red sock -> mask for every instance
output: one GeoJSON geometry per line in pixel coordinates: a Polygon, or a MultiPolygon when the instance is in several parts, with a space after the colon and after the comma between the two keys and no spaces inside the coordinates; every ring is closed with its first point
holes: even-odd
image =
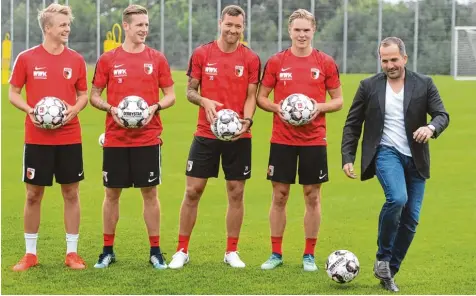
{"type": "Polygon", "coordinates": [[[160,237],[161,236],[149,236],[149,240],[151,248],[152,247],[159,247],[160,237]]]}
{"type": "Polygon", "coordinates": [[[113,246],[114,242],[115,234],[104,234],[106,233],[103,234],[104,246],[113,246]]]}
{"type": "Polygon", "coordinates": [[[272,252],[277,254],[282,255],[282,243],[283,237],[275,237],[271,236],[272,250],[272,252]]]}
{"type": "Polygon", "coordinates": [[[227,240],[227,245],[226,252],[235,252],[237,251],[237,247],[239,238],[237,237],[228,237],[227,240]]]}
{"type": "Polygon", "coordinates": [[[178,241],[177,252],[181,249],[182,249],[182,252],[187,253],[188,253],[188,246],[190,238],[190,236],[179,235],[178,241]]]}
{"type": "Polygon", "coordinates": [[[304,253],[304,255],[309,254],[313,255],[314,257],[314,253],[316,242],[317,242],[317,238],[306,238],[305,248],[304,253]]]}

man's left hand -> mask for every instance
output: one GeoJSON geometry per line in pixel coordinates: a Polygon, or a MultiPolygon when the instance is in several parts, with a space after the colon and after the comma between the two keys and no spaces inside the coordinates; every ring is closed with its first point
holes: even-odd
{"type": "Polygon", "coordinates": [[[427,143],[429,139],[433,136],[433,131],[427,126],[423,126],[419,128],[413,133],[413,139],[418,143],[427,143]]]}
{"type": "Polygon", "coordinates": [[[234,141],[238,140],[241,136],[243,134],[250,131],[249,129],[250,129],[251,122],[249,120],[245,119],[239,119],[242,125],[242,129],[237,133],[235,135],[232,140],[233,141],[234,141]]]}
{"type": "Polygon", "coordinates": [[[149,116],[142,126],[143,127],[147,125],[152,119],[156,114],[157,111],[159,107],[158,104],[154,104],[150,106],[149,107],[149,116]]]}
{"type": "Polygon", "coordinates": [[[310,99],[312,102],[314,107],[312,113],[311,112],[311,117],[309,121],[310,122],[314,120],[319,114],[320,113],[319,106],[319,105],[314,99],[310,98],[310,99]]]}
{"type": "Polygon", "coordinates": [[[77,105],[73,106],[69,105],[67,102],[63,101],[67,108],[65,112],[64,110],[64,114],[65,116],[63,120],[62,125],[65,125],[71,120],[75,117],[76,117],[80,110],[75,106],[77,105]]]}

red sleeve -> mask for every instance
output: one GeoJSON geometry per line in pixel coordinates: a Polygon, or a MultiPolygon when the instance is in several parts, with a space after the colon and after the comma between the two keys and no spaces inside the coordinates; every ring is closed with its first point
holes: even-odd
{"type": "Polygon", "coordinates": [[[276,60],[276,59],[273,55],[267,62],[264,68],[264,72],[261,84],[269,88],[274,88],[277,82],[276,60]]]}
{"type": "Polygon", "coordinates": [[[83,57],[80,58],[79,72],[79,76],[77,81],[76,82],[75,87],[76,85],[76,90],[83,91],[87,91],[88,87],[87,86],[87,74],[86,63],[83,57]]]}
{"type": "Polygon", "coordinates": [[[249,80],[249,84],[257,84],[259,83],[261,68],[261,64],[259,56],[255,54],[252,54],[251,59],[249,63],[248,69],[249,73],[248,74],[249,80]]]}
{"type": "Polygon", "coordinates": [[[330,57],[329,56],[327,60],[326,58],[326,66],[325,72],[326,70],[325,85],[327,90],[331,89],[335,89],[339,87],[341,85],[339,76],[339,72],[338,67],[334,60],[330,57]]]}
{"type": "Polygon", "coordinates": [[[109,67],[106,56],[103,54],[99,59],[96,65],[95,72],[93,78],[92,84],[96,87],[101,88],[106,88],[109,78],[109,67]]]}
{"type": "Polygon", "coordinates": [[[159,82],[159,86],[160,88],[164,88],[172,86],[174,83],[171,73],[169,64],[165,56],[161,54],[159,57],[159,70],[158,68],[159,74],[159,78],[158,76],[159,82]]]}
{"type": "Polygon", "coordinates": [[[193,53],[190,59],[187,74],[190,78],[194,78],[200,80],[201,80],[202,72],[202,58],[199,49],[201,48],[197,48],[193,53]]]}
{"type": "Polygon", "coordinates": [[[9,82],[12,86],[16,87],[21,88],[25,85],[27,77],[26,63],[25,59],[24,54],[19,54],[16,59],[14,64],[11,76],[9,82]]]}

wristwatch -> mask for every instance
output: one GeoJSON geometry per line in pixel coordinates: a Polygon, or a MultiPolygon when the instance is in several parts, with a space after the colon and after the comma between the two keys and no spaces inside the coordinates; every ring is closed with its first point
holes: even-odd
{"type": "Polygon", "coordinates": [[[427,127],[431,130],[433,131],[431,132],[435,132],[436,128],[431,124],[428,124],[427,127]]]}
{"type": "Polygon", "coordinates": [[[248,117],[243,119],[249,121],[250,125],[250,127],[249,125],[250,129],[253,124],[253,120],[250,118],[248,117]]]}
{"type": "Polygon", "coordinates": [[[155,113],[156,114],[160,113],[159,112],[162,108],[163,107],[159,104],[161,103],[157,103],[154,105],[157,105],[157,109],[155,113]]]}

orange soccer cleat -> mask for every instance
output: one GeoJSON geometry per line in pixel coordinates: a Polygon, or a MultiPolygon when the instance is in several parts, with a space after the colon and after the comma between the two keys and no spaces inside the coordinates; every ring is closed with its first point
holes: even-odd
{"type": "Polygon", "coordinates": [[[13,267],[13,271],[25,271],[32,267],[37,265],[38,263],[38,259],[36,255],[34,254],[28,253],[24,255],[24,257],[14,266],[13,267]]]}
{"type": "Polygon", "coordinates": [[[72,253],[68,253],[65,260],[65,264],[72,269],[85,269],[86,267],[85,263],[81,257],[76,253],[74,252],[70,252],[72,253]]]}

